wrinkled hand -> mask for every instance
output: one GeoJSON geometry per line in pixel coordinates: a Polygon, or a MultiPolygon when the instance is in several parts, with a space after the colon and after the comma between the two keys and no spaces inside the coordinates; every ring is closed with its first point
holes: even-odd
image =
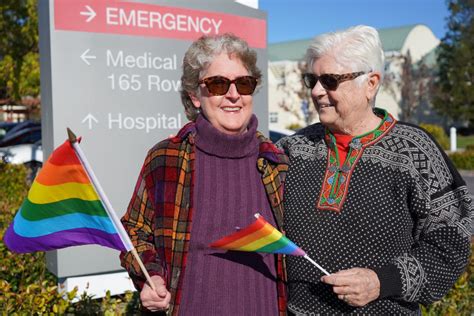
{"type": "Polygon", "coordinates": [[[165,281],[159,276],[152,276],[151,278],[154,285],[155,285],[156,291],[153,290],[147,282],[145,284],[140,294],[140,298],[143,306],[149,310],[153,312],[165,310],[169,307],[169,304],[171,296],[170,292],[166,288],[165,281]]]}
{"type": "Polygon", "coordinates": [[[354,268],[346,270],[342,270],[336,273],[321,278],[321,281],[327,284],[332,285],[334,293],[337,294],[338,298],[344,301],[349,305],[357,307],[361,307],[377,299],[380,293],[380,282],[377,275],[373,270],[362,268],[354,268]]]}

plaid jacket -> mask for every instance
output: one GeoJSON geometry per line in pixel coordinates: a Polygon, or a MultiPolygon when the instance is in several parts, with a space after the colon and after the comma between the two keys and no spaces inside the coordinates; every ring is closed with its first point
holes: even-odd
{"type": "MultiPolygon", "coordinates": [[[[194,209],[193,205],[195,149],[194,144],[195,126],[192,122],[187,124],[181,129],[176,137],[162,141],[156,145],[149,151],[142,168],[131,200],[126,213],[121,220],[150,275],[159,275],[163,277],[171,294],[170,315],[178,315],[181,298],[183,279],[189,245],[192,218],[194,209]]],[[[257,167],[262,175],[262,179],[278,228],[282,230],[283,218],[283,186],[288,164],[287,157],[258,131],[256,136],[260,140],[257,167]]],[[[278,300],[280,315],[286,315],[286,272],[282,255],[277,255],[277,280],[278,300]]],[[[128,270],[137,290],[141,290],[145,282],[145,278],[131,252],[120,254],[122,266],[128,270]]]]}

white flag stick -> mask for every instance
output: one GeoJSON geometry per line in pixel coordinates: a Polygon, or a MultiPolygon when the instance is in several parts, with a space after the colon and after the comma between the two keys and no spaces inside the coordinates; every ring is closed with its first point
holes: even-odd
{"type": "Polygon", "coordinates": [[[321,271],[325,274],[328,275],[330,275],[327,271],[318,264],[306,254],[304,257],[306,259],[312,263],[314,265],[321,271]]]}
{"type": "Polygon", "coordinates": [[[101,201],[115,228],[119,235],[119,236],[127,251],[131,251],[133,255],[137,261],[142,271],[150,285],[153,290],[156,291],[155,287],[151,280],[150,276],[134,247],[128,235],[120,221],[116,213],[102,188],[92,168],[86,158],[84,153],[80,147],[75,134],[68,128],[67,129],[69,140],[86,172],[96,191],[99,196],[101,201]]]}
{"type": "MultiPolygon", "coordinates": [[[[321,271],[325,274],[328,275],[329,275],[329,273],[312,259],[298,246],[295,243],[295,246],[299,248],[301,251],[301,252],[305,253],[304,258],[311,262],[314,265],[321,271]]],[[[256,213],[255,215],[254,213],[254,217],[258,219],[261,215],[259,213],[256,213]]]]}

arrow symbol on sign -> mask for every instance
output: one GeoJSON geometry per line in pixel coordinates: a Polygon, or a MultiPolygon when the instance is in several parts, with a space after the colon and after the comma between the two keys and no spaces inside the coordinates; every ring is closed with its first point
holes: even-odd
{"type": "Polygon", "coordinates": [[[81,124],[82,123],[88,122],[89,128],[90,129],[92,129],[92,125],[93,121],[96,123],[98,123],[98,120],[90,113],[82,120],[81,124]]]}
{"type": "Polygon", "coordinates": [[[88,17],[86,21],[87,23],[91,21],[96,16],[96,12],[90,7],[91,6],[85,5],[85,8],[89,11],[82,11],[81,10],[80,15],[87,16],[89,16],[88,17]]]}
{"type": "Polygon", "coordinates": [[[86,55],[89,53],[90,49],[87,49],[87,50],[83,52],[81,56],[80,56],[83,61],[88,65],[90,65],[90,61],[89,63],[88,59],[95,59],[98,57],[91,55],[86,55]]]}

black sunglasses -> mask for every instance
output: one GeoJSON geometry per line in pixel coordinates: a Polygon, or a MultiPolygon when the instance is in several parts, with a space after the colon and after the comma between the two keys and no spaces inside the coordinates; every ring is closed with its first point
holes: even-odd
{"type": "Polygon", "coordinates": [[[209,91],[212,95],[221,96],[226,94],[233,83],[235,84],[237,90],[240,95],[251,95],[255,91],[258,81],[256,77],[250,76],[244,76],[238,77],[233,80],[227,78],[222,76],[213,76],[199,80],[199,84],[204,83],[209,91]]]}
{"type": "Polygon", "coordinates": [[[338,74],[323,74],[319,76],[311,73],[306,73],[302,75],[303,80],[306,87],[312,89],[314,88],[318,81],[320,81],[323,88],[327,90],[331,90],[333,91],[337,89],[340,83],[345,81],[352,80],[366,73],[367,72],[352,72],[354,73],[338,74]]]}

